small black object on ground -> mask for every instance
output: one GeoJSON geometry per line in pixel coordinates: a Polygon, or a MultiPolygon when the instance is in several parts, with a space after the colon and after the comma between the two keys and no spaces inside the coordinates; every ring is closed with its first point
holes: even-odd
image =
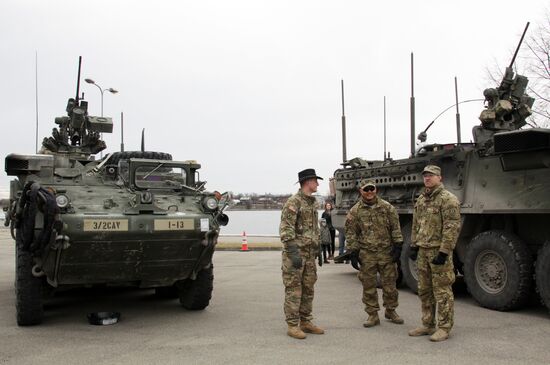
{"type": "Polygon", "coordinates": [[[93,325],[109,325],[117,323],[120,319],[121,315],[120,312],[92,312],[94,313],[89,313],[87,314],[88,322],[93,325]]]}

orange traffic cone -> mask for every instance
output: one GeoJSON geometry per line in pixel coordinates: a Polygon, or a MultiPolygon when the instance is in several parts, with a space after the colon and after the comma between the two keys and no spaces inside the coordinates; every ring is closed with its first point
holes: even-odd
{"type": "Polygon", "coordinates": [[[245,252],[249,251],[247,239],[246,233],[247,232],[243,231],[242,236],[242,241],[241,250],[239,251],[245,252]]]}

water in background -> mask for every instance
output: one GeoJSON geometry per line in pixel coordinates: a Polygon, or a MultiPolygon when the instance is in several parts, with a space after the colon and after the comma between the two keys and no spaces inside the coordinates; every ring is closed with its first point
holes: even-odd
{"type": "MultiPolygon", "coordinates": [[[[266,211],[255,210],[237,211],[232,211],[230,210],[225,212],[229,217],[229,224],[221,229],[221,234],[242,234],[243,230],[249,235],[259,234],[264,235],[279,235],[279,228],[281,211],[276,210],[266,211]]],[[[319,218],[320,218],[323,211],[319,211],[319,218]]]]}
{"type": "Polygon", "coordinates": [[[221,234],[242,234],[243,231],[246,231],[247,235],[257,234],[278,235],[281,212],[276,210],[266,211],[251,210],[241,211],[232,211],[230,210],[225,212],[229,218],[229,224],[221,229],[221,234]]]}

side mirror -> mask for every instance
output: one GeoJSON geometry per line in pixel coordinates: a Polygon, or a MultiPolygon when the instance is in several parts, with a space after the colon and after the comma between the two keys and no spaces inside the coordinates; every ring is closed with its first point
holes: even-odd
{"type": "Polygon", "coordinates": [[[219,225],[220,226],[225,226],[227,225],[229,221],[229,217],[225,214],[221,213],[217,218],[217,222],[219,225]]]}

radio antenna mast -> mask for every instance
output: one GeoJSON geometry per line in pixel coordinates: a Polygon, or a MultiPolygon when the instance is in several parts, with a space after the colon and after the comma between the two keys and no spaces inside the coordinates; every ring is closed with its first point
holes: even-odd
{"type": "Polygon", "coordinates": [[[387,137],[386,130],[386,96],[384,96],[383,101],[383,109],[384,131],[384,161],[386,160],[387,156],[386,150],[387,152],[386,143],[386,135],[387,137]]]}
{"type": "Polygon", "coordinates": [[[36,118],[35,133],[35,153],[38,153],[38,135],[39,121],[38,100],[38,60],[37,51],[35,51],[35,114],[36,118]]]}
{"type": "Polygon", "coordinates": [[[456,121],[457,139],[457,143],[460,144],[461,142],[461,136],[460,117],[458,95],[457,82],[457,78],[456,75],[454,79],[455,89],[455,93],[456,113],[456,121]]]}
{"type": "Polygon", "coordinates": [[[345,116],[344,97],[344,82],[342,78],[341,83],[341,91],[342,111],[342,115],[341,119],[342,127],[342,153],[343,163],[346,163],[347,159],[347,153],[346,148],[347,150],[346,141],[346,120],[345,116]]]}
{"type": "Polygon", "coordinates": [[[415,108],[414,85],[414,56],[411,51],[411,60],[410,64],[411,68],[411,86],[410,109],[410,142],[411,156],[415,156],[415,108]]]}

